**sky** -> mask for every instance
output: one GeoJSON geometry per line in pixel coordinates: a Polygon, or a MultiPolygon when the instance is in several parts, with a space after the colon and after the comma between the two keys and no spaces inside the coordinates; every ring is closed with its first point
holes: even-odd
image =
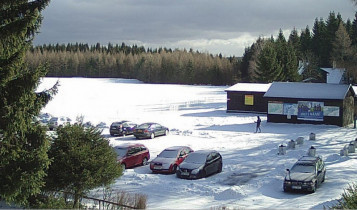
{"type": "Polygon", "coordinates": [[[44,18],[40,32],[33,41],[35,45],[43,44],[70,43],[87,43],[91,45],[98,42],[104,45],[111,43],[143,46],[147,48],[154,48],[165,47],[175,49],[190,49],[217,54],[221,53],[225,56],[242,56],[245,48],[250,46],[259,37],[265,37],[276,36],[281,28],[287,38],[295,27],[299,32],[307,26],[311,29],[316,18],[322,18],[326,20],[330,12],[340,13],[344,21],[348,19],[353,20],[357,9],[350,0],[209,0],[51,0],[50,4],[42,13],[44,18]]]}

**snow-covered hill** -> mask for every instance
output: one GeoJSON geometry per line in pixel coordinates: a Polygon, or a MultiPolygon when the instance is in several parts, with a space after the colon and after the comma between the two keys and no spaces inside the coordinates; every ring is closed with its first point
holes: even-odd
{"type": "MultiPolygon", "coordinates": [[[[204,149],[215,149],[223,155],[223,169],[222,173],[198,180],[182,180],[173,175],[152,174],[148,166],[139,167],[126,170],[123,176],[117,179],[112,188],[137,193],[142,193],[148,195],[148,208],[157,209],[185,209],[219,207],[244,208],[316,208],[321,209],[325,206],[331,206],[341,195],[348,184],[357,181],[357,155],[352,154],[348,157],[340,156],[340,149],[356,138],[356,129],[322,125],[294,124],[284,124],[266,123],[266,115],[261,115],[262,121],[262,133],[254,133],[256,114],[238,114],[226,113],[226,94],[223,86],[203,86],[144,84],[136,80],[108,79],[61,78],[59,91],[55,98],[42,110],[56,116],[66,116],[74,119],[78,116],[83,115],[85,121],[90,121],[94,124],[104,122],[108,125],[117,120],[129,120],[139,123],[152,121],[160,123],[170,128],[170,135],[148,140],[136,140],[133,136],[117,137],[110,137],[108,129],[104,129],[103,134],[108,137],[113,146],[128,142],[139,142],[144,144],[149,148],[152,158],[156,157],[162,150],[170,146],[181,145],[187,145],[195,150],[204,149]],[[318,188],[317,192],[312,194],[294,193],[283,193],[282,186],[286,168],[290,168],[299,157],[306,154],[311,145],[316,147],[318,155],[322,156],[327,165],[326,181],[318,188]],[[290,139],[295,139],[300,136],[305,138],[304,144],[293,150],[287,150],[287,155],[277,155],[279,145],[288,143],[290,139]],[[316,141],[308,140],[311,132],[316,134],[316,141]]],[[[44,78],[38,90],[48,88],[56,82],[58,78],[44,78]]]]}

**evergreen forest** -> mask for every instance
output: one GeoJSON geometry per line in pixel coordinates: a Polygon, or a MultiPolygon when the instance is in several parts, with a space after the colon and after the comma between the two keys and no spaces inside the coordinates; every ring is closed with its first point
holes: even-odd
{"type": "Polygon", "coordinates": [[[349,82],[354,83],[357,77],[356,63],[357,43],[357,12],[353,22],[348,18],[345,22],[340,15],[331,11],[326,20],[316,18],[312,29],[308,26],[300,31],[294,28],[288,37],[284,37],[282,29],[276,37],[265,38],[259,37],[251,46],[246,48],[242,57],[224,57],[220,54],[214,55],[193,50],[160,48],[156,49],[146,48],[135,45],[117,44],[108,43],[106,46],[99,43],[92,45],[83,43],[51,44],[32,47],[26,54],[26,60],[31,69],[41,64],[47,63],[48,67],[47,77],[80,77],[125,78],[137,79],[147,83],[192,84],[230,85],[238,82],[250,82],[297,81],[324,82],[324,77],[319,68],[326,67],[346,68],[349,82]],[[297,72],[300,67],[304,68],[304,72],[297,72]]]}

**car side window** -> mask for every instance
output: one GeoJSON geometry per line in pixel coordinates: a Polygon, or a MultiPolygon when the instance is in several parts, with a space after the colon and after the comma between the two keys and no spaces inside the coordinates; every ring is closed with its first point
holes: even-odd
{"type": "Polygon", "coordinates": [[[157,124],[155,126],[156,129],[161,129],[161,125],[157,124]]]}
{"type": "Polygon", "coordinates": [[[135,154],[135,148],[130,148],[128,151],[128,155],[132,155],[135,154]]]}
{"type": "Polygon", "coordinates": [[[186,155],[187,154],[184,148],[182,151],[181,149],[179,156],[181,157],[186,155]]]}
{"type": "Polygon", "coordinates": [[[220,156],[216,153],[213,153],[212,156],[213,161],[214,160],[218,158],[220,156]]]}
{"type": "Polygon", "coordinates": [[[128,127],[128,125],[129,124],[125,123],[124,122],[123,127],[128,127]]]}
{"type": "Polygon", "coordinates": [[[213,158],[212,153],[208,155],[207,158],[207,162],[209,162],[213,160],[213,158]]]}

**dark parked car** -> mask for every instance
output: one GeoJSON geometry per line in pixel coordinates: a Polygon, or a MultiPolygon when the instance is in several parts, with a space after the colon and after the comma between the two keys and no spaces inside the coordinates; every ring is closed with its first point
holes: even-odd
{"type": "Polygon", "coordinates": [[[134,135],[137,139],[144,138],[150,138],[152,139],[156,137],[157,136],[167,135],[169,134],[169,130],[168,128],[157,123],[145,123],[138,126],[134,129],[134,135]]]}
{"type": "Polygon", "coordinates": [[[182,161],[186,158],[189,153],[193,152],[193,151],[190,147],[186,146],[175,146],[167,148],[160,153],[155,159],[151,161],[150,168],[154,173],[175,173],[178,165],[180,165],[182,161]]]}
{"type": "Polygon", "coordinates": [[[287,173],[285,177],[283,187],[284,191],[288,191],[295,190],[304,191],[315,192],[318,186],[325,180],[326,170],[325,164],[321,157],[303,156],[295,163],[291,169],[287,169],[287,173]]]}
{"type": "Polygon", "coordinates": [[[132,123],[134,122],[123,120],[125,121],[113,122],[111,125],[109,131],[111,136],[118,135],[122,136],[132,134],[134,130],[137,125],[138,124],[132,123]]]}
{"type": "Polygon", "coordinates": [[[142,144],[138,144],[126,143],[128,144],[123,144],[119,146],[115,146],[114,149],[117,154],[117,161],[121,164],[123,168],[131,168],[135,166],[142,165],[147,165],[148,161],[150,158],[150,154],[148,148],[146,147],[142,144]]]}
{"type": "Polygon", "coordinates": [[[186,158],[178,167],[176,173],[177,177],[181,178],[192,179],[197,179],[209,176],[216,173],[220,173],[222,170],[222,157],[217,151],[211,150],[199,150],[189,154],[186,158]]]}

